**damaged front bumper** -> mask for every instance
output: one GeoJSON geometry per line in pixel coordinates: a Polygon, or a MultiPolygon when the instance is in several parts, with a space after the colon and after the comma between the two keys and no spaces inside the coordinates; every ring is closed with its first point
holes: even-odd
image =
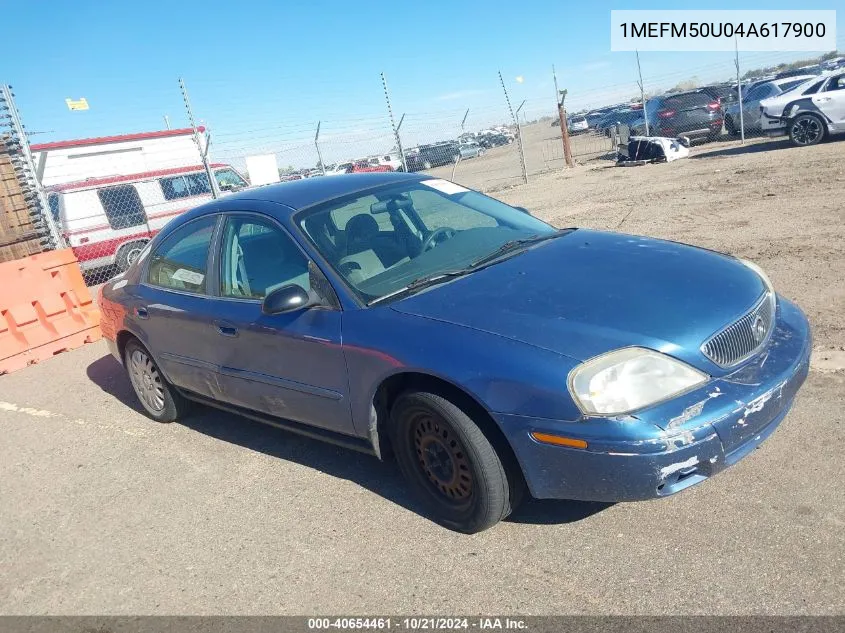
{"type": "Polygon", "coordinates": [[[808,373],[811,344],[809,325],[803,313],[789,301],[779,299],[775,329],[766,348],[729,375],[712,379],[701,388],[631,416],[611,419],[599,418],[570,422],[536,419],[510,415],[497,416],[510,439],[532,495],[537,498],[554,498],[593,501],[634,501],[670,495],[702,481],[740,460],[763,442],[784,419],[808,373]],[[532,438],[532,431],[585,440],[587,449],[571,448],[540,443],[532,438]]]}

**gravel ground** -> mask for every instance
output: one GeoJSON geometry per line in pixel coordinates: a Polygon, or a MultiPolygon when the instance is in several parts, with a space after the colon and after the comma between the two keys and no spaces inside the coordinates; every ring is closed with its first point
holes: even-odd
{"type": "Polygon", "coordinates": [[[845,439],[845,374],[841,360],[845,290],[842,142],[795,150],[776,142],[740,148],[728,143],[697,148],[693,158],[671,164],[624,169],[592,164],[496,194],[558,224],[608,228],[686,241],[752,258],[768,270],[779,289],[809,312],[816,338],[815,366],[789,417],[760,450],[712,480],[664,500],[614,505],[564,502],[529,502],[511,519],[479,535],[467,536],[446,531],[420,514],[392,464],[301,438],[230,415],[202,408],[181,424],[155,425],[139,414],[128,382],[100,342],[0,378],[0,503],[0,612],[7,614],[427,613],[756,614],[845,614],[841,585],[845,546],[842,443],[845,439]]]}

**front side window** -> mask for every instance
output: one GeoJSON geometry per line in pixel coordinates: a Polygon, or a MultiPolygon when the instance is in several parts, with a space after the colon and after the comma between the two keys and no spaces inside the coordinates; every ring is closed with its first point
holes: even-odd
{"type": "Polygon", "coordinates": [[[206,194],[210,194],[210,188],[206,174],[204,172],[164,178],[160,178],[160,183],[165,200],[171,200],[206,194]]]}
{"type": "Polygon", "coordinates": [[[368,303],[403,288],[413,280],[465,268],[495,252],[507,242],[555,234],[555,229],[535,218],[494,199],[443,180],[427,181],[385,185],[362,194],[324,205],[299,215],[297,223],[319,251],[364,302],[368,303]]]}
{"type": "Polygon", "coordinates": [[[209,216],[188,223],[175,230],[157,246],[150,259],[147,280],[149,284],[168,289],[204,294],[207,290],[207,262],[209,246],[211,241],[217,216],[209,216]]]}
{"type": "Polygon", "coordinates": [[[836,77],[831,78],[825,89],[826,93],[827,92],[845,89],[845,75],[841,75],[836,77]]]}
{"type": "Polygon", "coordinates": [[[233,216],[227,220],[223,233],[220,277],[221,295],[229,298],[252,299],[262,299],[273,290],[288,285],[294,284],[310,291],[308,261],[289,235],[270,221],[250,216],[233,216]]]}
{"type": "Polygon", "coordinates": [[[133,227],[144,224],[147,218],[137,190],[134,185],[122,185],[97,190],[98,196],[102,205],[110,227],[116,230],[133,227]]]}

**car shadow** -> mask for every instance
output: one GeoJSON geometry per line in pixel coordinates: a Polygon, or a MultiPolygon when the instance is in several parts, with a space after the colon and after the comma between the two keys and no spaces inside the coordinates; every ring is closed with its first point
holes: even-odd
{"type": "MultiPolygon", "coordinates": [[[[197,405],[179,424],[205,435],[274,457],[306,466],[338,478],[346,479],[408,510],[428,518],[426,510],[407,489],[395,460],[381,461],[371,456],[305,437],[207,406],[197,405]]],[[[587,518],[613,504],[528,499],[506,520],[514,523],[546,525],[571,523],[587,518]]],[[[143,412],[127,376],[119,362],[111,354],[95,360],[87,368],[87,377],[106,393],[136,411],[143,412]]]]}
{"type": "MultiPolygon", "coordinates": [[[[754,141],[752,138],[752,142],[746,145],[741,145],[728,148],[716,149],[698,152],[689,156],[690,159],[712,158],[721,156],[725,157],[770,151],[788,149],[793,147],[788,139],[754,141]]],[[[733,141],[738,140],[734,137],[733,141]]]]}

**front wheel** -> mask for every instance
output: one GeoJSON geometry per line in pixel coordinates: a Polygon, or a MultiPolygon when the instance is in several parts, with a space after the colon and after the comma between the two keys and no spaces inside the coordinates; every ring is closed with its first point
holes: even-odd
{"type": "Polygon", "coordinates": [[[399,397],[392,408],[391,441],[401,470],[414,491],[430,509],[438,522],[447,527],[465,533],[476,533],[491,527],[509,515],[519,496],[512,493],[505,467],[497,452],[476,423],[457,406],[440,395],[412,390],[399,397]]]}
{"type": "Polygon", "coordinates": [[[792,143],[798,146],[808,146],[817,144],[823,139],[825,132],[824,125],[820,118],[813,114],[800,114],[789,124],[789,136],[792,143]]]}
{"type": "Polygon", "coordinates": [[[165,378],[147,350],[137,340],[133,339],[126,344],[124,352],[124,364],[128,373],[132,386],[147,415],[155,421],[165,423],[174,421],[184,416],[190,408],[190,402],[177,392],[173,386],[165,378]]]}

